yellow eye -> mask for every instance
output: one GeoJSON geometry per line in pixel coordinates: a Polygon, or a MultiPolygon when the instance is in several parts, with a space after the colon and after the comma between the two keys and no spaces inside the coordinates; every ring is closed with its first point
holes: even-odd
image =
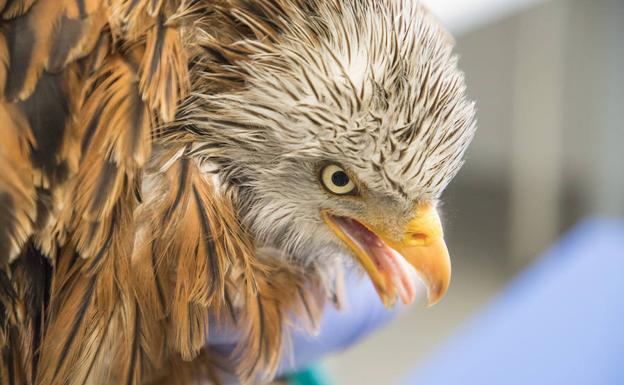
{"type": "Polygon", "coordinates": [[[331,164],[324,167],[321,172],[321,181],[325,188],[336,195],[354,194],[357,188],[344,169],[339,166],[334,164],[331,164]]]}

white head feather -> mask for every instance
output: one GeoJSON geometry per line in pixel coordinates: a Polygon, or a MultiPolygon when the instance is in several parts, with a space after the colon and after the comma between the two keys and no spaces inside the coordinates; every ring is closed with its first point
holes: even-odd
{"type": "Polygon", "coordinates": [[[208,54],[205,61],[197,65],[195,75],[204,86],[187,106],[185,115],[190,121],[197,155],[218,166],[218,173],[224,185],[236,190],[241,220],[253,234],[259,246],[279,248],[286,255],[304,263],[314,262],[344,247],[326,227],[319,215],[320,209],[330,209],[338,214],[359,218],[374,216],[397,228],[404,224],[416,203],[423,200],[436,200],[462,164],[462,156],[475,131],[474,104],[466,99],[463,74],[456,68],[457,60],[452,53],[453,41],[436,20],[414,0],[357,0],[353,1],[287,0],[273,1],[235,2],[236,7],[225,7],[207,22],[200,43],[208,54]],[[366,189],[366,196],[359,199],[331,196],[319,185],[318,169],[327,162],[337,163],[349,170],[366,189]]]}

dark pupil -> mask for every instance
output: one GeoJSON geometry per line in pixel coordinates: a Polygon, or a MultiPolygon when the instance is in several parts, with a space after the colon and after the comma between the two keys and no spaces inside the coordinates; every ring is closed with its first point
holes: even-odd
{"type": "Polygon", "coordinates": [[[347,174],[345,172],[341,171],[337,171],[332,174],[332,183],[337,186],[341,187],[346,186],[349,182],[349,178],[347,174]]]}

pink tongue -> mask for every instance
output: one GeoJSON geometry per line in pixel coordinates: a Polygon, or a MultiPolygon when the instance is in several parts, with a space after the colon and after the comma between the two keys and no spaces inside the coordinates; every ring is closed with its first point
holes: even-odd
{"type": "Polygon", "coordinates": [[[403,257],[384,244],[382,247],[371,248],[370,250],[377,266],[384,277],[391,279],[394,286],[398,289],[398,293],[401,300],[406,305],[411,303],[415,300],[416,294],[414,283],[406,270],[411,268],[411,266],[406,266],[398,259],[403,257]]]}
{"type": "Polygon", "coordinates": [[[400,298],[404,304],[408,304],[414,301],[416,296],[415,281],[417,278],[413,267],[401,259],[404,258],[388,246],[377,236],[357,221],[349,218],[342,218],[348,235],[371,256],[377,268],[386,281],[389,290],[397,290],[400,298]]]}

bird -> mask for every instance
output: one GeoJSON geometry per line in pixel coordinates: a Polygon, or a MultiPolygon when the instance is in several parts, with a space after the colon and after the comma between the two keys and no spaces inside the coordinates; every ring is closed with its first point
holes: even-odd
{"type": "Polygon", "coordinates": [[[449,286],[451,269],[440,216],[441,194],[464,163],[464,154],[476,131],[475,104],[469,98],[451,36],[425,6],[414,0],[0,0],[0,383],[9,385],[160,384],[222,383],[228,375],[247,385],[272,380],[292,328],[314,333],[325,305],[344,307],[343,273],[351,269],[369,278],[386,307],[415,301],[418,282],[425,284],[429,305],[438,302],[449,286]],[[213,329],[234,329],[240,341],[228,353],[210,346],[213,329]]]}

